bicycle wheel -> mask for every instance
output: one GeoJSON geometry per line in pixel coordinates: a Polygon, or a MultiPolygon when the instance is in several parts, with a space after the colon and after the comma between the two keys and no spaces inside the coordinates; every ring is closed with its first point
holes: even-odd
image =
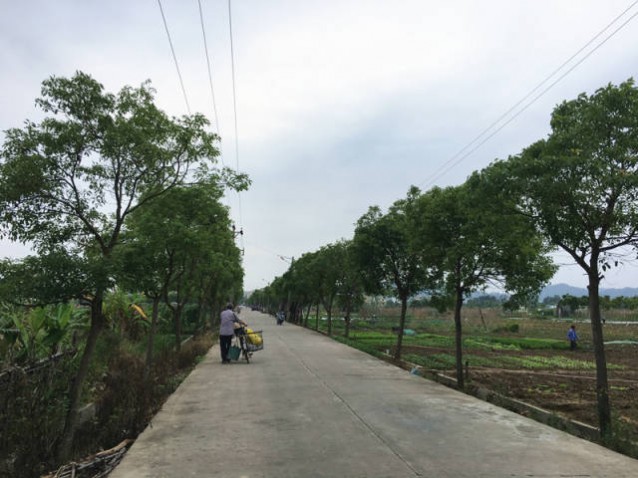
{"type": "Polygon", "coordinates": [[[247,348],[246,343],[246,338],[244,337],[240,337],[240,341],[242,353],[247,363],[249,363],[250,354],[247,348]]]}

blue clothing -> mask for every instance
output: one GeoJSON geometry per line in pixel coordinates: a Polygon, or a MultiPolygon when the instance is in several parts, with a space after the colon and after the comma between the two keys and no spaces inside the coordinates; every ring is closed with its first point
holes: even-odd
{"type": "Polygon", "coordinates": [[[570,348],[573,352],[577,347],[577,343],[578,337],[575,328],[574,329],[573,327],[569,329],[567,336],[570,343],[570,348]]]}

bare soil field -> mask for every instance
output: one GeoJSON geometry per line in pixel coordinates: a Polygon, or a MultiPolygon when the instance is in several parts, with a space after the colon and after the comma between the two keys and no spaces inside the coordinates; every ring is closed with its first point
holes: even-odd
{"type": "MultiPolygon", "coordinates": [[[[469,378],[472,385],[481,386],[511,398],[517,399],[570,419],[597,426],[596,403],[596,383],[595,370],[584,370],[538,369],[533,370],[474,367],[470,363],[469,378]]],[[[625,428],[634,441],[638,441],[638,345],[613,345],[606,348],[607,364],[620,367],[609,367],[608,376],[613,416],[616,424],[625,428]]],[[[558,355],[571,359],[586,361],[594,361],[593,351],[578,349],[574,351],[538,350],[504,351],[472,351],[473,355],[488,357],[506,354],[521,356],[535,356],[544,355],[554,357],[558,355]]],[[[436,349],[428,351],[423,347],[407,347],[406,351],[419,354],[436,353],[436,349]]],[[[456,373],[451,369],[448,374],[453,377],[456,373]]]]}

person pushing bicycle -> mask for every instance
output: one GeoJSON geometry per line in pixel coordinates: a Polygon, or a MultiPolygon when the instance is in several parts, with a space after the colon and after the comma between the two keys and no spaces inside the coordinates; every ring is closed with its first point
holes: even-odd
{"type": "Polygon", "coordinates": [[[234,336],[235,332],[234,324],[237,323],[244,327],[248,326],[245,322],[238,318],[234,311],[234,307],[232,303],[228,303],[225,309],[220,313],[220,348],[222,363],[230,363],[229,353],[233,336],[234,336]]]}

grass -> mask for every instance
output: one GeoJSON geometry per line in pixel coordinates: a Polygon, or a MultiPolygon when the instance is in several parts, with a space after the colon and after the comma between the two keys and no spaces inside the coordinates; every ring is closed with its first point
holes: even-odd
{"type": "Polygon", "coordinates": [[[466,339],[465,344],[466,346],[473,343],[482,344],[495,350],[520,350],[527,349],[534,350],[541,349],[566,350],[568,347],[567,341],[547,338],[513,337],[498,337],[489,336],[485,337],[466,339]]]}
{"type": "MultiPolygon", "coordinates": [[[[491,357],[486,357],[469,353],[464,355],[464,361],[468,361],[471,367],[482,367],[512,369],[539,370],[557,369],[566,370],[595,370],[595,362],[569,359],[559,356],[554,357],[536,356],[511,356],[507,355],[491,357]]],[[[439,353],[427,355],[412,354],[408,353],[403,356],[403,360],[434,370],[449,370],[455,368],[455,357],[453,353],[439,353]]],[[[609,364],[608,369],[622,369],[623,367],[611,364],[609,364]]]]}
{"type": "MultiPolygon", "coordinates": [[[[520,337],[509,337],[477,336],[464,338],[463,344],[465,349],[509,350],[516,351],[526,349],[530,350],[539,349],[567,350],[568,344],[563,340],[520,337]]],[[[414,336],[404,336],[402,344],[406,346],[417,346],[437,348],[443,348],[454,347],[454,337],[444,335],[428,333],[420,333],[414,336]]],[[[381,347],[391,347],[395,345],[397,340],[396,334],[386,332],[370,331],[358,331],[349,335],[351,341],[364,343],[381,347]]]]}

